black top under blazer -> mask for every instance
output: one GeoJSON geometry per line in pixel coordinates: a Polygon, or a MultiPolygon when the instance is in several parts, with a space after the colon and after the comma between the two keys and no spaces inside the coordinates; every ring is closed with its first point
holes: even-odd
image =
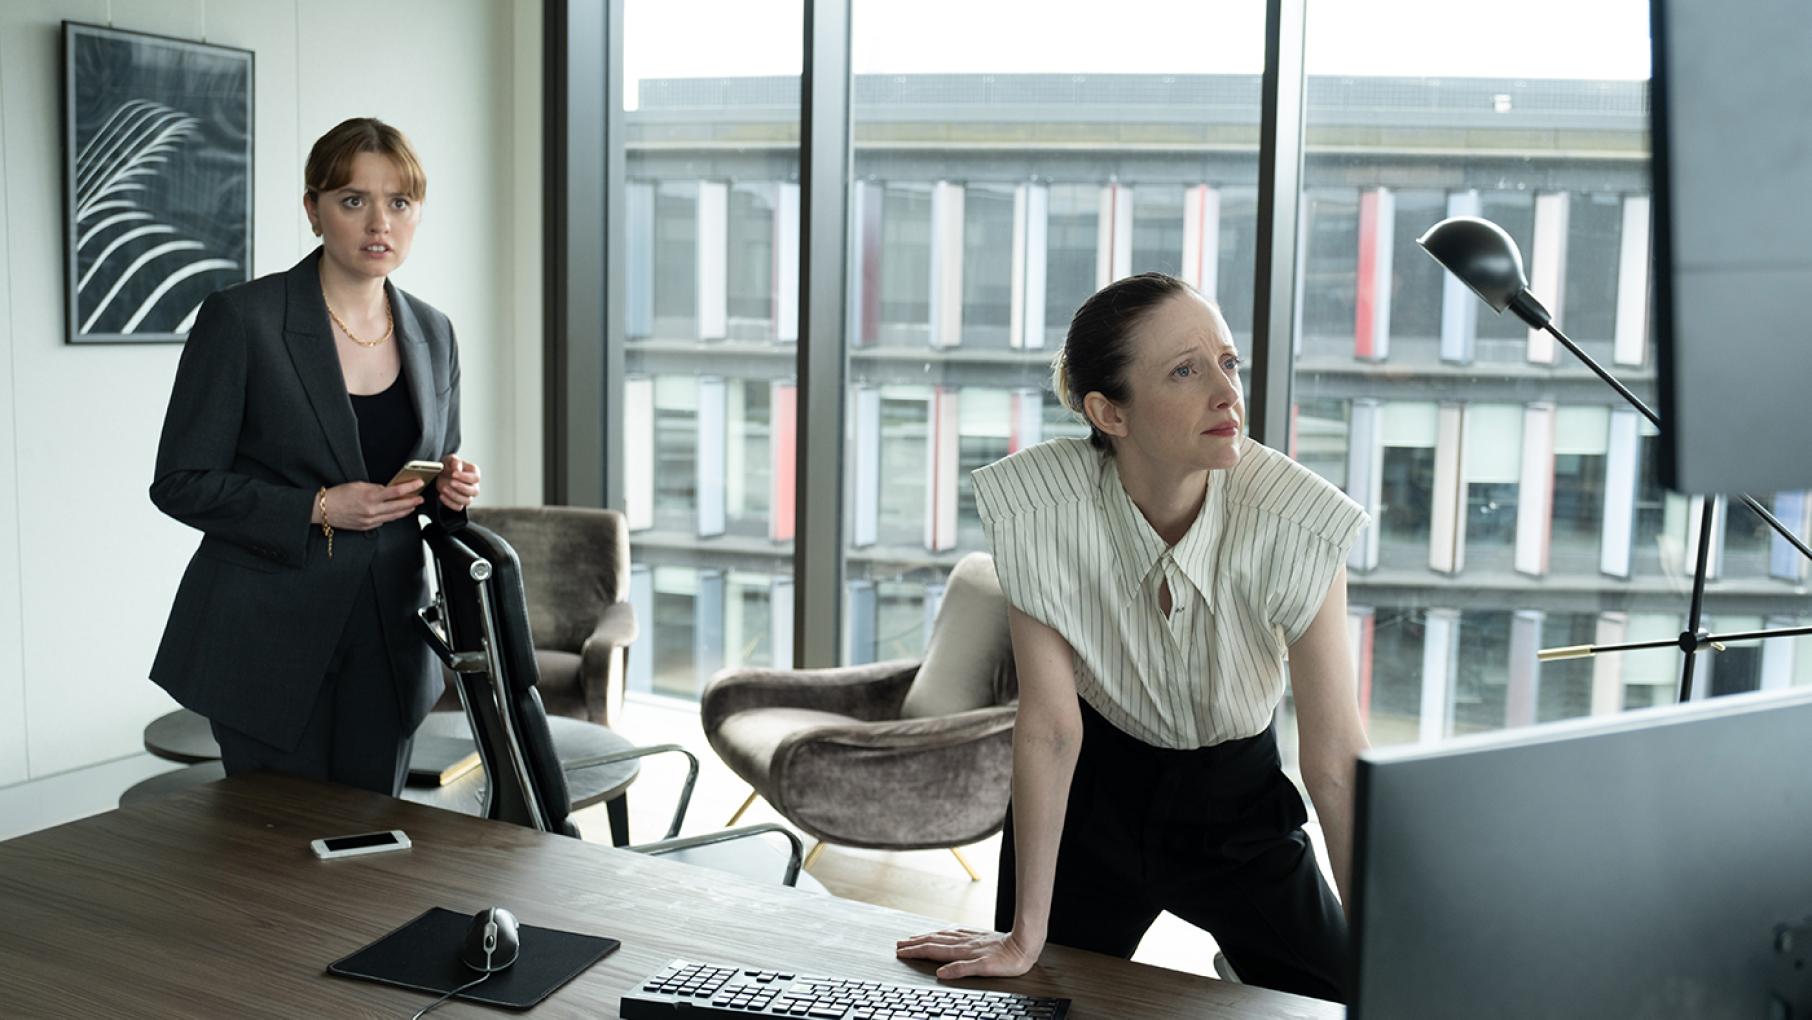
{"type": "MultiPolygon", "coordinates": [[[[180,360],[158,449],[151,499],[162,512],[204,533],[181,581],[150,676],[185,707],[232,729],[285,750],[296,747],[360,586],[369,573],[374,583],[405,727],[411,733],[440,695],[442,678],[411,620],[427,599],[422,548],[413,516],[368,532],[336,531],[331,560],[320,527],[309,523],[319,488],[369,479],[319,280],[320,248],[290,269],[215,293],[202,304],[180,360]]],[[[386,282],[408,396],[420,428],[409,457],[440,461],[460,447],[459,363],[453,329],[444,314],[386,282]]],[[[420,510],[455,528],[465,516],[441,507],[431,484],[420,510]]]]}

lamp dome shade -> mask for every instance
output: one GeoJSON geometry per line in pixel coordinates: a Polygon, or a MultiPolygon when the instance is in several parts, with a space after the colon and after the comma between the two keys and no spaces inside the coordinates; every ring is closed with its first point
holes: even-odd
{"type": "Polygon", "coordinates": [[[1497,224],[1479,217],[1459,216],[1442,220],[1428,229],[1417,241],[1434,259],[1469,287],[1496,312],[1502,313],[1515,297],[1527,289],[1528,281],[1520,253],[1513,239],[1497,224]]]}

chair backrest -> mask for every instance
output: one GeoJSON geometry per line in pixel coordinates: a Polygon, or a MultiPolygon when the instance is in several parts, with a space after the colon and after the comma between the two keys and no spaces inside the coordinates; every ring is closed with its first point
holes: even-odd
{"type": "Polygon", "coordinates": [[[569,818],[572,803],[536,685],[538,677],[519,560],[509,544],[480,524],[469,524],[454,534],[432,525],[423,531],[440,579],[438,607],[446,639],[444,648],[437,648],[455,671],[461,700],[474,733],[487,778],[487,817],[572,836],[579,834],[569,818]]]}
{"type": "Polygon", "coordinates": [[[989,554],[977,552],[963,557],[951,571],[933,625],[925,657],[905,697],[901,712],[903,718],[928,718],[1009,703],[1018,696],[1008,617],[1008,605],[989,554]]]}
{"type": "Polygon", "coordinates": [[[513,548],[520,564],[534,647],[578,653],[607,606],[627,598],[629,583],[629,545],[626,519],[619,511],[577,507],[535,507],[527,508],[473,508],[469,514],[471,522],[490,530],[513,548]]]}

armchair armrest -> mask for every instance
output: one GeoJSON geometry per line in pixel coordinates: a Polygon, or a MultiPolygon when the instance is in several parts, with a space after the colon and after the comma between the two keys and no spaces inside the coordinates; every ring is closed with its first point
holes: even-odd
{"type": "Polygon", "coordinates": [[[805,708],[834,713],[865,721],[895,719],[921,660],[903,659],[858,666],[800,670],[726,670],[715,675],[703,694],[700,707],[701,721],[706,733],[713,733],[727,716],[748,709],[782,707],[805,708]]]}
{"type": "Polygon", "coordinates": [[[969,844],[998,830],[1003,822],[1011,785],[1014,705],[981,708],[949,716],[859,724],[829,724],[807,728],[785,738],[776,749],[772,766],[774,788],[769,803],[808,834],[844,845],[886,849],[915,849],[969,844]]]}
{"type": "Polygon", "coordinates": [[[625,670],[626,650],[638,635],[639,631],[632,604],[625,601],[613,603],[606,607],[593,630],[583,643],[580,652],[579,684],[589,718],[602,725],[610,725],[612,712],[621,705],[626,678],[621,675],[625,670]]]}
{"type": "Polygon", "coordinates": [[[852,724],[815,726],[788,736],[776,750],[776,762],[784,769],[788,758],[800,748],[807,745],[873,750],[906,750],[920,752],[969,743],[998,733],[1010,733],[1016,720],[1017,705],[996,705],[945,716],[877,721],[852,724]]]}

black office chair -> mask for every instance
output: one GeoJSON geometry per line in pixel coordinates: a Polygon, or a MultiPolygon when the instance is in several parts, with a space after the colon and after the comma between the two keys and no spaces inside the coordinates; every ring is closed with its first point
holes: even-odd
{"type": "MultiPolygon", "coordinates": [[[[487,778],[484,808],[485,817],[574,837],[581,835],[569,817],[571,806],[565,772],[664,753],[679,753],[688,760],[688,774],[665,839],[626,848],[647,854],[671,854],[707,866],[717,866],[699,851],[771,832],[787,839],[788,856],[782,880],[789,887],[798,882],[803,848],[798,836],[780,825],[752,825],[684,838],[678,838],[698,772],[698,758],[677,745],[655,745],[562,762],[555,749],[543,706],[535,687],[538,677],[519,559],[506,541],[480,525],[468,524],[454,534],[431,524],[423,532],[439,582],[435,601],[418,612],[419,630],[452,673],[487,778]]],[[[747,865],[729,869],[747,873],[747,865]]]]}

